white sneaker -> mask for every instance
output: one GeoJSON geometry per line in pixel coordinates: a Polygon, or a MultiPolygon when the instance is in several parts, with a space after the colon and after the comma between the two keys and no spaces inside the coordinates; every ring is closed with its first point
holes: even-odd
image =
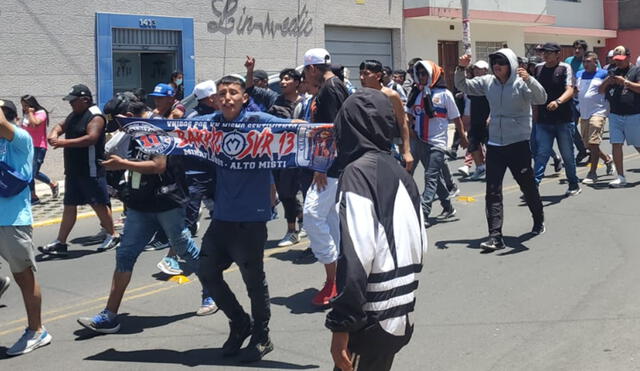
{"type": "Polygon", "coordinates": [[[297,232],[287,232],[287,233],[282,240],[278,243],[278,247],[282,247],[291,246],[298,243],[300,240],[297,232]]]}
{"type": "Polygon", "coordinates": [[[588,173],[587,175],[582,181],[583,184],[588,184],[590,185],[595,183],[597,179],[597,175],[594,173],[588,173]]]}
{"type": "Polygon", "coordinates": [[[100,247],[98,247],[97,251],[105,251],[110,250],[115,248],[119,245],[120,241],[120,237],[118,236],[114,236],[107,234],[107,236],[102,243],[100,247]]]}
{"type": "Polygon", "coordinates": [[[34,331],[27,328],[23,334],[17,342],[10,348],[5,352],[9,356],[14,356],[28,353],[40,347],[47,345],[52,341],[52,337],[44,327],[41,328],[43,329],[39,332],[34,331]]]}
{"type": "Polygon", "coordinates": [[[618,175],[618,177],[614,180],[609,183],[609,187],[614,188],[620,188],[625,187],[627,183],[626,180],[624,176],[618,175]]]}
{"type": "Polygon", "coordinates": [[[458,174],[459,172],[462,176],[466,177],[470,175],[470,167],[466,165],[462,166],[463,167],[458,168],[458,174]]]}
{"type": "Polygon", "coordinates": [[[305,229],[301,226],[299,232],[298,231],[298,236],[300,239],[308,237],[308,235],[305,229]]]}

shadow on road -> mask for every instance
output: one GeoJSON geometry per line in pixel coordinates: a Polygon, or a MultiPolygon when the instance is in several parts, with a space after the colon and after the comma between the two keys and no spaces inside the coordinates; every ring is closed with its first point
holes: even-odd
{"type": "Polygon", "coordinates": [[[309,314],[323,311],[324,310],[311,304],[311,300],[318,292],[318,290],[313,288],[308,288],[301,292],[292,295],[288,297],[275,297],[271,298],[271,303],[275,305],[279,305],[287,307],[292,314],[309,314]]]}
{"type": "Polygon", "coordinates": [[[303,250],[290,250],[283,252],[275,253],[270,256],[281,261],[290,262],[299,265],[308,265],[317,262],[317,260],[313,254],[310,248],[303,250]]]}
{"type": "Polygon", "coordinates": [[[122,362],[131,362],[161,364],[168,364],[181,365],[189,367],[202,366],[234,366],[248,368],[266,369],[293,370],[318,369],[319,365],[301,365],[285,362],[266,360],[248,364],[241,364],[236,358],[227,358],[222,356],[221,348],[211,348],[195,349],[182,352],[173,350],[163,349],[157,349],[130,351],[118,351],[112,348],[86,358],[86,360],[122,362]]]}
{"type": "MultiPolygon", "coordinates": [[[[195,312],[189,312],[170,316],[133,316],[128,313],[119,314],[118,319],[120,321],[121,329],[117,334],[121,335],[125,335],[141,333],[146,329],[160,327],[168,325],[174,322],[189,318],[195,316],[195,312]]],[[[81,328],[73,333],[77,336],[74,340],[79,341],[87,340],[101,335],[85,328],[81,328]]]]}
{"type": "MultiPolygon", "coordinates": [[[[507,256],[523,252],[530,249],[523,244],[534,236],[530,232],[516,237],[510,236],[505,236],[503,237],[507,250],[498,250],[502,252],[496,254],[496,256],[507,256]]],[[[436,241],[435,246],[439,249],[448,249],[452,245],[464,245],[463,247],[480,250],[480,254],[490,254],[496,252],[491,250],[483,250],[480,246],[481,242],[483,242],[488,238],[485,237],[477,239],[466,239],[450,240],[436,241]]]]}
{"type": "Polygon", "coordinates": [[[92,254],[102,253],[101,251],[93,250],[74,250],[70,249],[67,256],[59,256],[44,254],[39,254],[35,257],[37,262],[43,262],[55,260],[69,260],[81,258],[88,255],[94,255],[92,254]]]}

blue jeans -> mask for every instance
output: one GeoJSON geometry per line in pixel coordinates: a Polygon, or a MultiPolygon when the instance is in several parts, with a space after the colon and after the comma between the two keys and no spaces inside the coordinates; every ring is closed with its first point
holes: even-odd
{"type": "Polygon", "coordinates": [[[204,200],[206,205],[212,213],[213,202],[212,204],[215,186],[215,182],[214,175],[210,173],[198,173],[187,173],[186,178],[188,186],[189,200],[186,206],[186,218],[187,226],[190,227],[194,226],[199,220],[199,213],[201,204],[204,200]]]}
{"type": "Polygon", "coordinates": [[[184,259],[191,270],[197,273],[200,250],[192,239],[191,234],[185,223],[185,208],[177,208],[162,212],[142,212],[128,208],[121,242],[116,251],[116,272],[131,272],[138,257],[155,232],[161,230],[166,234],[171,245],[179,256],[184,259]]]}
{"type": "Polygon", "coordinates": [[[535,155],[534,170],[536,183],[539,184],[542,180],[547,163],[553,152],[553,140],[557,139],[560,154],[564,163],[566,175],[570,186],[577,186],[579,182],[576,172],[576,164],[574,154],[573,136],[575,131],[575,123],[569,121],[568,123],[554,124],[536,123],[535,136],[535,140],[537,149],[535,155]]]}
{"type": "Polygon", "coordinates": [[[47,150],[46,148],[42,148],[34,147],[33,165],[33,169],[32,169],[34,176],[33,180],[30,184],[30,188],[32,192],[35,190],[35,180],[38,180],[48,185],[51,184],[50,178],[45,174],[39,171],[44,161],[47,150]]]}
{"type": "Polygon", "coordinates": [[[414,158],[414,169],[420,161],[424,168],[425,185],[422,195],[422,207],[425,219],[429,216],[432,208],[432,204],[437,195],[444,210],[449,210],[453,207],[449,198],[449,190],[444,178],[443,168],[446,166],[444,151],[436,148],[429,144],[417,139],[413,139],[411,143],[411,151],[414,158]]]}

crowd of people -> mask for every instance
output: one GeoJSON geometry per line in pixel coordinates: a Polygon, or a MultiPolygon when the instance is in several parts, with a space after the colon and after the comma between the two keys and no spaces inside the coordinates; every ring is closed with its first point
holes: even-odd
{"type": "MultiPolygon", "coordinates": [[[[73,110],[64,121],[50,127],[48,111],[31,95],[21,97],[22,117],[13,102],[0,99],[0,158],[1,176],[0,255],[6,260],[23,294],[29,325],[17,343],[6,351],[10,355],[25,354],[52,341],[40,318],[41,294],[35,275],[31,206],[39,202],[34,185],[35,179],[48,184],[55,199],[60,186],[40,171],[48,147],[64,149],[65,181],[62,219],[56,240],[37,249],[51,259],[68,255],[67,239],[75,223],[78,205],[91,205],[100,222],[100,251],[116,249],[116,264],[105,309],[93,317],[79,318],[78,323],[91,331],[108,334],[119,332],[118,310],[141,251],[169,248],[157,267],[170,276],[195,271],[203,288],[197,315],[209,315],[221,310],[229,318],[230,332],[221,352],[245,362],[257,361],[274,349],[269,334],[269,293],[263,263],[268,221],[277,216],[276,207],[281,202],[288,229],[278,246],[293,246],[307,236],[314,256],[325,268],[325,283],[311,302],[318,307],[332,306],[325,324],[333,333],[331,352],[337,369],[389,370],[394,356],[411,338],[416,285],[427,243],[426,227],[456,215],[453,199],[460,192],[448,166],[459,145],[467,150],[459,174],[475,182],[486,178],[486,214],[489,238],[480,245],[484,250],[504,249],[502,184],[507,167],[519,185],[533,218],[532,235],[542,234],[546,230],[539,186],[550,158],[557,173],[564,167],[568,182],[567,197],[581,194],[580,184],[598,183],[598,162],[602,158],[608,175],[616,174],[609,187],[625,187],[622,146],[625,142],[640,151],[640,69],[630,62],[630,51],[621,45],[610,52],[604,68],[582,39],[574,42],[575,55],[561,62],[559,45],[551,42],[538,46],[538,56],[522,59],[507,47],[490,54],[488,62],[463,55],[455,71],[453,87],[446,84],[444,69],[432,60],[410,59],[407,70],[393,70],[376,60],[363,60],[358,69],[362,88],[356,90],[326,50],[317,47],[304,53],[304,69],[286,68],[279,73],[280,92],[269,89],[267,72],[255,68],[258,62],[251,56],[245,61],[246,75],[230,75],[196,84],[193,94],[198,104],[188,111],[183,104],[182,72],[173,73],[169,83],[158,83],[150,94],[154,108],[147,107],[147,99],[141,91],[118,93],[100,110],[88,86],[76,84],[64,98],[73,110]],[[119,128],[117,116],[162,119],[189,118],[213,122],[282,123],[334,123],[338,156],[326,173],[303,168],[244,170],[229,169],[196,157],[150,155],[141,150],[136,139],[119,128]],[[251,302],[250,314],[244,310],[222,275],[234,262],[239,268],[251,302]],[[119,198],[126,207],[122,233],[115,229],[110,198],[119,198]],[[203,202],[212,219],[200,243],[196,241],[203,202]],[[608,120],[613,154],[606,154],[600,147],[608,120]],[[425,186],[420,194],[413,178],[418,163],[422,164],[425,186]],[[588,156],[590,169],[584,180],[577,177],[576,166],[588,156]],[[433,202],[439,200],[443,210],[436,218],[430,218],[433,202]],[[453,122],[456,134],[453,143],[449,143],[449,127],[453,122]],[[560,155],[552,149],[555,139],[560,155]],[[375,232],[381,225],[386,233],[375,232]]],[[[0,279],[0,296],[7,288],[10,278],[0,279]]]]}

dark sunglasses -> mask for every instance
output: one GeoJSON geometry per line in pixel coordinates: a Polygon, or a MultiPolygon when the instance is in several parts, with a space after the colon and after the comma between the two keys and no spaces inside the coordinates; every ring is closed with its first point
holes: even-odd
{"type": "Polygon", "coordinates": [[[504,59],[498,59],[493,61],[492,60],[492,65],[506,66],[510,64],[508,60],[504,59]]]}

